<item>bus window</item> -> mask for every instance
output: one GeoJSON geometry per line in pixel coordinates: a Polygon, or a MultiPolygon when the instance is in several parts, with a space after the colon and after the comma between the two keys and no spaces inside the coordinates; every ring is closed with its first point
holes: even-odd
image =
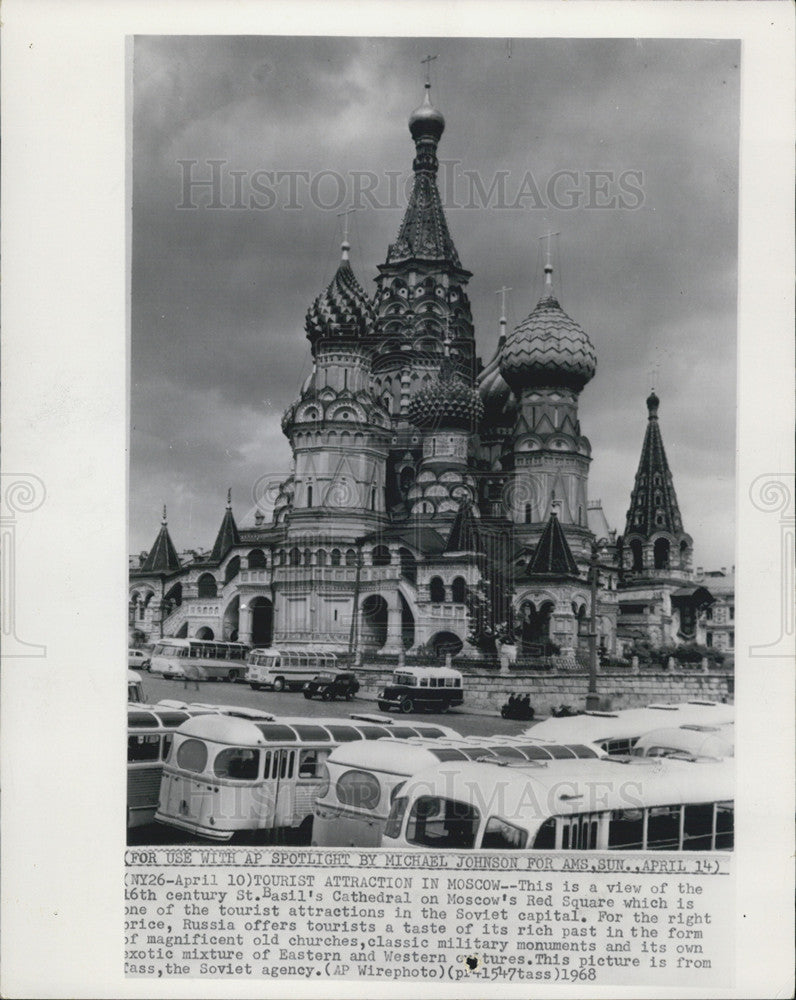
{"type": "Polygon", "coordinates": [[[128,761],[139,761],[158,760],[160,755],[160,736],[156,734],[136,734],[128,737],[128,761]]]}
{"type": "Polygon", "coordinates": [[[206,744],[199,740],[193,739],[189,739],[181,744],[177,752],[177,764],[180,768],[198,773],[203,771],[206,767],[208,754],[206,744]]]}
{"type": "Polygon", "coordinates": [[[679,850],[681,806],[677,805],[669,805],[647,809],[647,833],[646,850],[679,850]]]}
{"type": "Polygon", "coordinates": [[[682,850],[710,850],[712,846],[714,808],[712,803],[704,804],[689,804],[684,806],[683,839],[682,850]]]}
{"type": "Polygon", "coordinates": [[[258,729],[262,732],[264,738],[270,742],[295,742],[297,738],[295,731],[289,726],[282,724],[271,724],[265,723],[258,725],[258,729]]]}
{"type": "Polygon", "coordinates": [[[376,726],[360,726],[360,731],[366,740],[372,740],[390,736],[391,734],[388,729],[376,726]]]}
{"type": "Polygon", "coordinates": [[[491,817],[487,823],[481,844],[482,849],[496,850],[515,849],[524,849],[527,842],[527,832],[496,817],[491,817]]]}
{"type": "Polygon", "coordinates": [[[355,741],[360,739],[360,733],[354,728],[345,726],[329,725],[328,728],[334,740],[340,743],[355,741]]]}
{"type": "Polygon", "coordinates": [[[550,817],[540,826],[536,834],[533,845],[533,850],[550,850],[555,849],[556,829],[556,821],[555,817],[550,817]]]}
{"type": "Polygon", "coordinates": [[[406,810],[408,802],[407,797],[394,799],[383,835],[391,839],[395,839],[399,837],[402,823],[406,810]]]}
{"type": "Polygon", "coordinates": [[[285,750],[281,752],[280,769],[279,775],[281,779],[289,778],[293,777],[295,752],[294,750],[285,750]]]}
{"type": "Polygon", "coordinates": [[[322,767],[328,754],[328,751],[313,750],[300,750],[299,757],[299,762],[298,775],[299,779],[306,779],[322,777],[322,767]]]}
{"type": "Polygon", "coordinates": [[[715,849],[720,850],[732,850],[734,843],[734,806],[732,802],[721,802],[715,804],[715,849]]]}
{"type": "Polygon", "coordinates": [[[214,762],[214,772],[218,777],[251,781],[257,779],[259,768],[259,757],[257,751],[247,748],[231,747],[221,751],[217,756],[214,762]]]}
{"type": "Polygon", "coordinates": [[[173,733],[167,733],[169,734],[164,734],[162,744],[162,760],[166,761],[169,757],[173,741],[173,733]]]}
{"type": "Polygon", "coordinates": [[[473,849],[480,818],[480,814],[476,808],[466,803],[439,797],[421,796],[415,801],[410,814],[407,830],[407,840],[411,843],[436,848],[473,849]]]}
{"type": "Polygon", "coordinates": [[[629,809],[627,810],[616,810],[611,813],[609,828],[608,845],[609,850],[643,849],[643,841],[644,810],[640,809],[629,809]]]}
{"type": "Polygon", "coordinates": [[[264,780],[268,780],[272,778],[271,770],[273,753],[269,750],[264,751],[264,765],[263,776],[264,780]]]}
{"type": "Polygon", "coordinates": [[[357,770],[348,770],[338,780],[336,786],[336,793],[338,800],[344,804],[367,810],[375,810],[378,805],[380,797],[380,787],[378,779],[368,772],[357,770]]]}
{"type": "Polygon", "coordinates": [[[309,725],[297,724],[293,726],[301,740],[309,742],[329,742],[330,738],[329,733],[322,727],[318,725],[309,725]]]}
{"type": "Polygon", "coordinates": [[[545,750],[555,759],[573,759],[577,756],[568,746],[551,744],[545,746],[545,750]]]}

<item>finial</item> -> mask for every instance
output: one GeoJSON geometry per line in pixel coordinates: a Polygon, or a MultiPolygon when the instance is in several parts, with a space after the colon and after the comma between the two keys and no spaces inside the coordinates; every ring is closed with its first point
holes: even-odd
{"type": "Polygon", "coordinates": [[[660,401],[654,390],[652,390],[646,401],[646,403],[648,410],[649,419],[657,419],[658,409],[660,401]]]}
{"type": "Polygon", "coordinates": [[[438,58],[438,54],[433,55],[428,55],[423,59],[421,61],[421,65],[425,65],[425,87],[427,94],[431,87],[430,76],[430,63],[438,58]]]}
{"type": "Polygon", "coordinates": [[[336,214],[339,217],[343,217],[343,239],[341,245],[341,260],[345,261],[349,261],[349,252],[351,248],[349,241],[349,218],[350,214],[356,211],[356,207],[352,206],[342,212],[336,214]]]}
{"type": "Polygon", "coordinates": [[[504,286],[494,293],[501,296],[501,315],[499,320],[500,330],[500,338],[505,338],[507,321],[506,312],[506,293],[514,289],[504,286]]]}
{"type": "Polygon", "coordinates": [[[162,518],[162,525],[165,526],[167,525],[167,509],[165,503],[163,507],[162,518]]]}
{"type": "Polygon", "coordinates": [[[560,499],[556,499],[554,494],[551,503],[551,516],[558,518],[560,510],[562,506],[562,502],[560,499]]]}
{"type": "Polygon", "coordinates": [[[227,510],[231,510],[231,488],[228,488],[227,495],[227,510]]]}
{"type": "Polygon", "coordinates": [[[551,247],[550,241],[552,237],[560,235],[560,232],[550,232],[539,237],[538,240],[547,240],[547,244],[545,250],[545,262],[544,266],[545,282],[545,288],[548,292],[552,287],[552,275],[553,271],[551,247]]]}

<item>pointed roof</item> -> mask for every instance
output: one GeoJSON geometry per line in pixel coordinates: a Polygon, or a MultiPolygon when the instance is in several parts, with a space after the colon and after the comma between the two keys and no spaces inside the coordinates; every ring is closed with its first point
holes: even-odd
{"type": "Polygon", "coordinates": [[[556,514],[553,510],[526,571],[528,576],[553,576],[557,577],[568,576],[579,576],[578,568],[556,514]]]}
{"type": "Polygon", "coordinates": [[[142,574],[148,573],[153,574],[167,574],[178,572],[181,568],[181,564],[175,548],[168,532],[166,507],[164,505],[162,522],[160,530],[154,544],[150,550],[139,571],[142,574]]]}
{"type": "Polygon", "coordinates": [[[424,102],[410,117],[410,131],[416,146],[416,156],[413,163],[414,179],[412,190],[404,217],[395,242],[389,246],[385,267],[413,260],[447,263],[462,271],[461,264],[449,231],[436,182],[438,166],[436,151],[444,126],[444,118],[430,103],[429,84],[427,84],[424,102]]]}
{"type": "Polygon", "coordinates": [[[466,498],[462,498],[447,541],[445,549],[445,553],[462,552],[482,552],[481,534],[473,512],[471,502],[466,498]]]}
{"type": "Polygon", "coordinates": [[[648,422],[627,516],[625,534],[649,538],[661,529],[677,535],[683,531],[682,522],[672,477],[665,452],[658,420],[659,399],[653,390],[647,400],[648,422]]]}
{"type": "Polygon", "coordinates": [[[219,563],[231,548],[241,544],[240,536],[233,515],[231,505],[231,490],[228,491],[227,504],[223,520],[214,544],[209,561],[219,563]]]}

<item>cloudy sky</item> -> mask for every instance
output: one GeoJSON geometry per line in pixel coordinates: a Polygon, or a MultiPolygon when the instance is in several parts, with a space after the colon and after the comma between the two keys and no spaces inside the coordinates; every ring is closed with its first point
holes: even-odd
{"type": "Polygon", "coordinates": [[[494,290],[509,285],[508,323],[522,321],[540,296],[540,235],[555,231],[556,282],[562,307],[587,330],[596,347],[599,370],[580,398],[581,427],[593,445],[589,496],[602,499],[610,525],[622,531],[645,428],[651,367],[661,402],[660,421],[686,530],[695,538],[695,564],[713,568],[734,563],[735,387],[739,45],[730,41],[138,37],[133,58],[130,552],[148,548],[157,534],[162,503],[168,504],[170,530],[178,549],[212,546],[230,486],[239,522],[252,507],[254,487],[264,474],[289,470],[290,452],[279,421],[311,367],[303,314],[336,269],[343,221],[336,215],[361,191],[351,225],[352,264],[368,290],[400,225],[414,150],[406,120],[423,95],[422,57],[432,52],[432,97],[448,122],[440,147],[440,184],[452,234],[464,266],[474,273],[469,286],[479,353],[486,363],[494,351],[500,307],[494,290]],[[210,180],[215,169],[218,186],[190,187],[190,181],[210,180]]]}

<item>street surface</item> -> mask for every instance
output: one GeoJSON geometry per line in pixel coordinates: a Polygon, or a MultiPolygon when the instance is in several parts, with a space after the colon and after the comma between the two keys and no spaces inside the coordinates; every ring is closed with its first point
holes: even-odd
{"type": "MultiPolygon", "coordinates": [[[[254,691],[246,684],[236,684],[224,682],[199,682],[199,691],[193,681],[169,680],[140,671],[147,703],[156,703],[162,699],[238,706],[259,709],[283,716],[330,717],[348,718],[352,713],[370,713],[381,714],[375,701],[356,697],[352,701],[338,700],[327,702],[317,699],[305,699],[301,691],[288,692],[254,691]]],[[[419,712],[406,715],[399,713],[386,713],[391,717],[408,723],[413,720],[436,723],[452,728],[464,736],[519,735],[533,723],[502,719],[497,713],[492,716],[471,714],[463,707],[441,714],[419,712]]],[[[207,843],[175,829],[171,829],[159,824],[152,824],[128,830],[128,843],[132,845],[161,844],[203,844],[207,843]]],[[[237,834],[231,843],[245,842],[246,836],[237,834]]],[[[263,832],[257,832],[258,842],[265,842],[263,832]]]]}

